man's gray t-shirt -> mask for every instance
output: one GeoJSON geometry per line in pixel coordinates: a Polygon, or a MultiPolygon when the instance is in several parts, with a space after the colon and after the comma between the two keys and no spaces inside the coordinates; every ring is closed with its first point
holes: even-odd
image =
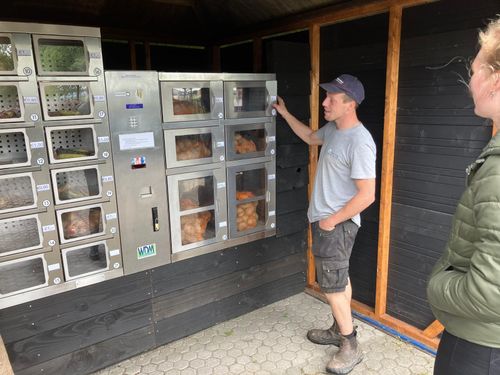
{"type": "MultiPolygon", "coordinates": [[[[337,129],[334,122],[329,122],[316,132],[316,136],[323,140],[311,199],[308,211],[309,222],[315,222],[328,217],[342,208],[358,192],[354,179],[371,179],[376,177],[375,163],[376,159],[376,146],[370,133],[361,123],[355,127],[341,130],[337,129]]],[[[351,219],[359,226],[361,222],[359,213],[351,219]]]]}

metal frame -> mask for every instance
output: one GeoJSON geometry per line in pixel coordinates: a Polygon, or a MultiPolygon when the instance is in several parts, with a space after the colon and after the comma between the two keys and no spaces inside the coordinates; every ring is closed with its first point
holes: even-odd
{"type": "Polygon", "coordinates": [[[103,189],[100,169],[101,165],[88,165],[90,166],[72,167],[51,170],[51,179],[54,192],[55,204],[64,204],[85,201],[89,200],[102,198],[103,189]],[[62,173],[66,173],[76,171],[80,171],[89,170],[94,168],[96,171],[99,194],[95,195],[86,197],[78,198],[71,199],[61,200],[58,190],[57,178],[57,174],[62,173]]]}

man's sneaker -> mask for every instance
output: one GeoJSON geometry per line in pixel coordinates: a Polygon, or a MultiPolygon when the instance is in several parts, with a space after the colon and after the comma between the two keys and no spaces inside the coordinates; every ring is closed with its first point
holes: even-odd
{"type": "Polygon", "coordinates": [[[340,375],[344,375],[350,373],[357,364],[361,362],[363,358],[363,354],[357,341],[356,332],[353,338],[347,338],[341,335],[340,341],[340,345],[339,350],[335,353],[330,361],[327,365],[326,370],[330,373],[340,375]]]}
{"type": "Polygon", "coordinates": [[[311,342],[322,345],[332,345],[339,346],[341,341],[341,335],[339,331],[335,319],[331,327],[325,330],[317,329],[312,329],[307,332],[307,337],[311,342]]]}

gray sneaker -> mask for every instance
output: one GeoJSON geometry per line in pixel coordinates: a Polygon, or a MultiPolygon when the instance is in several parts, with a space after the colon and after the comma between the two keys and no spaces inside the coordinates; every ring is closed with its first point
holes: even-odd
{"type": "Polygon", "coordinates": [[[363,357],[363,353],[358,344],[356,336],[348,339],[341,335],[341,341],[339,349],[333,356],[329,362],[326,368],[327,372],[339,375],[343,375],[347,374],[352,371],[354,367],[362,361],[363,357]]]}
{"type": "Polygon", "coordinates": [[[337,325],[335,319],[331,327],[325,330],[317,329],[312,329],[307,332],[307,337],[311,342],[322,345],[332,345],[339,346],[341,341],[341,336],[337,325]]]}

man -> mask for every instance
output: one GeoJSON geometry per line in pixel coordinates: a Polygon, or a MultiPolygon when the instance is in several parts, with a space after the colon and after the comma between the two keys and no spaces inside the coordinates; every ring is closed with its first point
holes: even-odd
{"type": "Polygon", "coordinates": [[[327,365],[327,371],[336,374],[348,374],[362,359],[363,355],[356,338],[357,333],[353,323],[350,306],[352,293],[348,272],[350,255],[360,223],[360,213],[375,200],[375,171],[376,147],[372,137],[357,117],[357,107],[364,99],[364,86],[355,76],[343,74],[331,82],[319,85],[328,92],[323,102],[324,118],[329,122],[317,131],[313,131],[295,117],[288,111],[282,98],[278,98],[278,102],[274,106],[295,133],[309,145],[322,145],[312,194],[308,212],[308,217],[313,229],[313,248],[318,282],[331,308],[334,319],[332,326],[327,330],[312,329],[307,334],[308,339],[314,343],[337,345],[339,349],[327,365]]]}

